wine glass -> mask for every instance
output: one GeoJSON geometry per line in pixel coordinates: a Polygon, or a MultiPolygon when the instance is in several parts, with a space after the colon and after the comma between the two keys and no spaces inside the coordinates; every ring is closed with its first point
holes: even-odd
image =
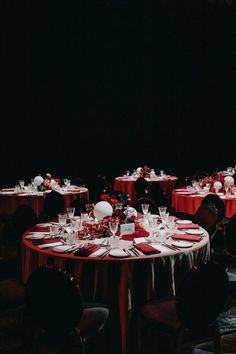
{"type": "Polygon", "coordinates": [[[19,184],[22,191],[24,188],[25,181],[23,180],[19,180],[19,184]]]}
{"type": "Polygon", "coordinates": [[[109,228],[113,236],[115,236],[117,232],[119,224],[119,222],[117,221],[110,221],[109,224],[109,228]]]}
{"type": "Polygon", "coordinates": [[[92,217],[93,209],[94,209],[94,205],[91,203],[87,203],[85,206],[87,212],[90,219],[92,217]]]}
{"type": "Polygon", "coordinates": [[[149,210],[149,204],[148,203],[145,203],[141,204],[143,214],[145,215],[143,216],[147,215],[147,214],[149,210]]]}
{"type": "Polygon", "coordinates": [[[119,223],[116,219],[115,221],[110,221],[109,223],[109,227],[110,231],[112,234],[112,236],[110,236],[110,247],[113,248],[119,248],[119,237],[117,236],[116,235],[118,229],[119,223]]]}
{"type": "Polygon", "coordinates": [[[74,207],[67,207],[67,214],[70,219],[74,217],[75,209],[74,207]]]}

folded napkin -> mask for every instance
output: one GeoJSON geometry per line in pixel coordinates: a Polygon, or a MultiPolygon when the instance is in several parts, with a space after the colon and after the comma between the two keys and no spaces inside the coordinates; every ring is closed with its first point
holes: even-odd
{"type": "Polygon", "coordinates": [[[202,240],[202,236],[193,235],[179,234],[174,234],[170,237],[175,240],[180,240],[193,241],[198,242],[202,240]]]}
{"type": "Polygon", "coordinates": [[[61,238],[59,237],[55,237],[53,238],[47,238],[32,240],[32,242],[36,245],[48,244],[58,242],[62,241],[61,240],[61,238]]]}
{"type": "Polygon", "coordinates": [[[199,225],[197,224],[192,223],[186,224],[179,224],[177,223],[176,225],[178,229],[199,229],[199,225]]]}
{"type": "Polygon", "coordinates": [[[100,249],[100,246],[96,245],[88,245],[90,246],[85,246],[79,249],[75,252],[74,253],[75,256],[84,256],[86,257],[90,255],[96,251],[100,249]]]}
{"type": "Polygon", "coordinates": [[[135,245],[135,249],[136,248],[142,252],[143,254],[148,255],[161,253],[161,251],[157,249],[146,243],[139,243],[135,245]]]}
{"type": "Polygon", "coordinates": [[[49,226],[37,226],[37,225],[32,227],[31,226],[30,231],[35,232],[39,232],[43,233],[45,232],[49,232],[50,230],[49,226]]]}

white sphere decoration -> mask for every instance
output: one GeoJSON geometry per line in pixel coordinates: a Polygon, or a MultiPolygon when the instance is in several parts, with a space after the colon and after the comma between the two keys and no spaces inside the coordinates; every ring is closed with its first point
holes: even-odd
{"type": "Polygon", "coordinates": [[[113,210],[111,204],[105,201],[101,201],[97,203],[96,203],[94,207],[93,212],[94,216],[99,220],[101,220],[105,217],[108,216],[112,216],[113,210]]]}
{"type": "Polygon", "coordinates": [[[216,193],[220,192],[219,191],[222,187],[222,183],[219,181],[215,181],[217,182],[214,182],[213,186],[215,190],[216,193]]]}
{"type": "Polygon", "coordinates": [[[140,176],[141,176],[143,171],[142,167],[138,167],[136,171],[137,175],[140,176]]]}
{"type": "Polygon", "coordinates": [[[135,208],[131,207],[127,207],[124,213],[126,215],[130,217],[133,216],[137,217],[137,210],[135,208]]]}
{"type": "Polygon", "coordinates": [[[37,176],[34,178],[34,182],[36,186],[38,186],[42,184],[44,180],[42,176],[37,176]]]}
{"type": "Polygon", "coordinates": [[[224,179],[224,185],[227,186],[233,186],[234,184],[234,178],[231,176],[226,176],[224,179]]]}

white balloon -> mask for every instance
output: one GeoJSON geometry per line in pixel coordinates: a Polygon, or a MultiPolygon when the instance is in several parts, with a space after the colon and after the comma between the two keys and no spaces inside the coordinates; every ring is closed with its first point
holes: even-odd
{"type": "Polygon", "coordinates": [[[137,217],[137,210],[135,208],[131,207],[127,207],[127,208],[124,213],[126,215],[130,217],[130,216],[134,216],[137,217]]]}
{"type": "Polygon", "coordinates": [[[226,176],[224,179],[224,185],[233,186],[234,184],[234,178],[231,176],[226,176]]]}
{"type": "Polygon", "coordinates": [[[217,194],[219,191],[222,187],[222,183],[219,181],[215,181],[217,182],[214,182],[213,186],[217,194]]]}
{"type": "Polygon", "coordinates": [[[34,182],[36,186],[38,186],[42,184],[44,180],[42,176],[37,176],[34,178],[34,182]]]}
{"type": "Polygon", "coordinates": [[[112,216],[113,210],[111,204],[105,201],[101,201],[97,203],[96,203],[94,207],[93,212],[94,216],[99,220],[101,220],[105,217],[108,216],[112,216]]]}
{"type": "Polygon", "coordinates": [[[143,171],[142,167],[138,167],[136,170],[137,175],[140,176],[141,175],[143,171]]]}

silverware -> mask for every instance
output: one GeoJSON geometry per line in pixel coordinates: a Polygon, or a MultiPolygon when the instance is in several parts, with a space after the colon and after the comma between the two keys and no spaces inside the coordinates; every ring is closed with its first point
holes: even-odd
{"type": "Polygon", "coordinates": [[[100,258],[102,258],[109,254],[109,252],[111,251],[107,250],[101,255],[100,254],[100,258]]]}
{"type": "Polygon", "coordinates": [[[129,249],[137,256],[139,256],[140,255],[138,251],[133,247],[129,249]]]}
{"type": "Polygon", "coordinates": [[[175,246],[164,243],[162,245],[165,247],[175,251],[180,251],[180,248],[179,248],[175,246]]]}
{"type": "Polygon", "coordinates": [[[123,251],[128,255],[126,256],[130,256],[130,254],[127,249],[123,249],[123,251]]]}

